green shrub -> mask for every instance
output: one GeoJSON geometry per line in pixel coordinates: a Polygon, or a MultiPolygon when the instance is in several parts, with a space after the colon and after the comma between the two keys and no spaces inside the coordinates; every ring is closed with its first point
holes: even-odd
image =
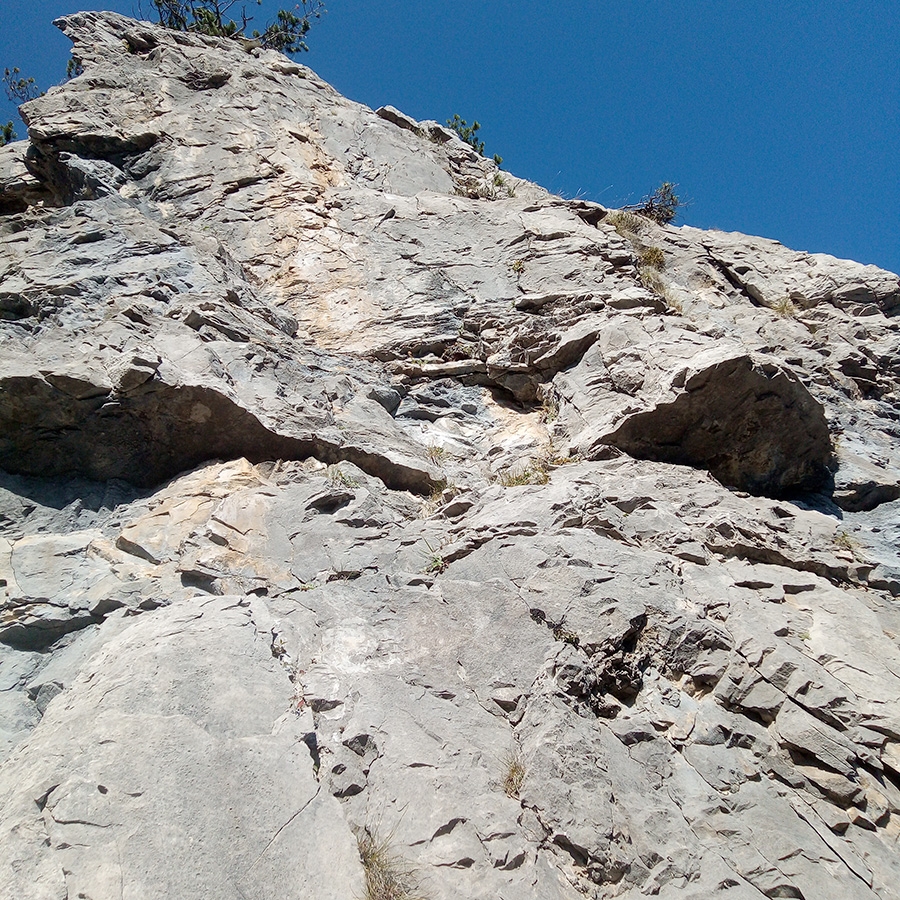
{"type": "Polygon", "coordinates": [[[82,75],[84,71],[83,65],[81,60],[72,57],[67,61],[66,76],[67,81],[82,75]]]}
{"type": "Polygon", "coordinates": [[[446,124],[466,143],[481,155],[484,155],[484,142],[478,140],[477,133],[481,127],[479,121],[474,121],[471,126],[457,114],[454,114],[453,118],[447,120],[446,124]]]}
{"type": "MultiPolygon", "coordinates": [[[[2,80],[7,98],[19,104],[35,99],[41,95],[34,78],[22,76],[18,66],[11,69],[5,68],[2,80]]],[[[13,121],[9,120],[5,125],[0,125],[0,147],[18,140],[13,121]]]]}
{"type": "Polygon", "coordinates": [[[684,205],[683,201],[675,193],[676,184],[669,182],[664,182],[650,194],[646,196],[637,204],[623,207],[660,224],[667,224],[674,220],[680,207],[684,205]]]}
{"type": "MultiPolygon", "coordinates": [[[[483,156],[485,155],[484,148],[484,142],[478,139],[477,133],[481,127],[480,123],[475,120],[471,126],[457,114],[454,114],[453,118],[447,120],[446,124],[466,143],[470,146],[478,153],[483,156]]],[[[493,160],[498,166],[502,163],[502,157],[494,153],[493,160]]]]}
{"type": "MultiPolygon", "coordinates": [[[[176,31],[188,31],[211,36],[231,38],[248,38],[247,29],[253,17],[246,14],[243,0],[152,0],[159,24],[176,31]],[[239,22],[231,18],[231,12],[237,6],[240,10],[239,22]]],[[[313,20],[320,17],[326,10],[321,0],[302,0],[293,10],[279,10],[274,21],[269,23],[262,32],[255,30],[248,36],[258,40],[262,47],[278,50],[290,55],[309,50],[304,39],[310,28],[313,20]]],[[[262,0],[255,0],[257,6],[261,5],[262,0]]]]}
{"type": "Polygon", "coordinates": [[[7,97],[13,102],[24,103],[39,97],[41,93],[37,86],[34,77],[23,77],[18,67],[12,69],[6,68],[2,79],[7,97]]]}

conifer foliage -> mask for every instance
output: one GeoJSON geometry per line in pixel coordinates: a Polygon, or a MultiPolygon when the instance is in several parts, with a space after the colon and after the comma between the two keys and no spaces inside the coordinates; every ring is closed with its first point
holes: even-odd
{"type": "MultiPolygon", "coordinates": [[[[8,98],[18,103],[24,103],[36,98],[40,93],[34,78],[23,77],[18,67],[12,69],[6,68],[2,80],[3,85],[8,98]]],[[[18,138],[14,128],[14,124],[11,120],[4,124],[0,124],[0,147],[12,142],[18,138]]]]}
{"type": "MultiPolygon", "coordinates": [[[[247,31],[254,18],[246,13],[246,0],[152,0],[158,22],[165,27],[181,31],[189,31],[211,36],[259,40],[261,47],[277,50],[292,55],[308,50],[305,38],[314,20],[320,17],[326,10],[321,0],[303,0],[291,10],[281,9],[262,31],[257,30],[247,31]]],[[[255,0],[257,6],[262,5],[262,0],[255,0]]]]}
{"type": "Polygon", "coordinates": [[[2,80],[8,99],[21,103],[30,101],[41,95],[34,78],[22,76],[18,66],[12,69],[6,68],[2,80]]]}
{"type": "Polygon", "coordinates": [[[637,204],[624,206],[623,209],[635,212],[660,224],[669,224],[676,218],[679,208],[685,206],[685,201],[678,196],[675,192],[677,185],[671,182],[664,182],[650,194],[646,196],[637,204]]]}
{"type": "MultiPolygon", "coordinates": [[[[458,114],[454,114],[453,119],[448,119],[447,124],[451,129],[455,131],[460,138],[478,153],[483,156],[485,155],[485,145],[483,140],[479,140],[477,133],[481,127],[479,121],[473,121],[473,125],[469,126],[466,120],[462,119],[458,114]]],[[[502,157],[495,154],[493,157],[495,163],[499,166],[502,162],[502,157]]]]}

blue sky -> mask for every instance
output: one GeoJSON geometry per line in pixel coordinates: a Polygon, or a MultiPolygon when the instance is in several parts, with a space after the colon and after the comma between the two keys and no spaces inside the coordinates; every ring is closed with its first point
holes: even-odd
{"type": "MultiPolygon", "coordinates": [[[[580,196],[613,206],[635,201],[665,179],[676,182],[691,201],[680,222],[773,237],[796,249],[827,253],[900,271],[900,20],[896,0],[792,0],[629,0],[615,4],[594,0],[570,0],[558,4],[528,0],[327,0],[328,13],[309,34],[311,52],[300,58],[346,95],[373,107],[389,103],[418,118],[448,119],[455,113],[481,123],[487,154],[502,154],[505,168],[566,196],[580,196]]],[[[63,77],[69,44],[49,23],[55,16],[81,8],[108,8],[132,15],[138,0],[0,0],[0,67],[17,65],[46,88],[63,77]]],[[[284,3],[265,1],[260,13],[251,1],[246,6],[263,19],[284,3]]],[[[0,121],[14,116],[14,109],[2,99],[0,121]]]]}

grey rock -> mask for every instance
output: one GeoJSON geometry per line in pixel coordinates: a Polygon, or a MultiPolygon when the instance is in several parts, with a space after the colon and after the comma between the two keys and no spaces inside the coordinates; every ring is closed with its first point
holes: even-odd
{"type": "Polygon", "coordinates": [[[85,12],[59,20],[86,72],[24,107],[30,139],[0,149],[0,899],[351,897],[365,894],[359,840],[382,840],[428,898],[785,897],[900,898],[895,836],[900,806],[900,613],[897,275],[754,238],[623,219],[596,203],[564,200],[497,168],[441,124],[352,104],[306,68],[251,43],[175,33],[113,14],[85,12]],[[649,246],[664,254],[657,279],[638,270],[649,246]]]}
{"type": "Polygon", "coordinates": [[[776,363],[735,352],[668,328],[650,330],[633,321],[606,329],[575,370],[560,380],[564,397],[577,408],[579,417],[592,423],[579,443],[588,457],[597,457],[601,447],[614,446],[637,457],[705,468],[728,486],[772,496],[794,489],[816,490],[827,482],[830,442],[823,408],[793,376],[776,363]],[[671,365],[683,353],[683,365],[671,365]],[[629,397],[623,409],[621,396],[629,397]]]}

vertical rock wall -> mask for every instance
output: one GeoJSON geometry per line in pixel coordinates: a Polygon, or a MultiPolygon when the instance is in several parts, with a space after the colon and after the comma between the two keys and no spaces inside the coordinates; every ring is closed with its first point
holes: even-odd
{"type": "Polygon", "coordinates": [[[285,57],[95,12],[59,20],[86,72],[23,108],[30,139],[0,151],[0,899],[360,898],[379,863],[413,896],[429,898],[899,898],[900,622],[897,275],[744,236],[662,226],[582,201],[565,201],[503,171],[437,124],[358,106],[285,57]]]}

